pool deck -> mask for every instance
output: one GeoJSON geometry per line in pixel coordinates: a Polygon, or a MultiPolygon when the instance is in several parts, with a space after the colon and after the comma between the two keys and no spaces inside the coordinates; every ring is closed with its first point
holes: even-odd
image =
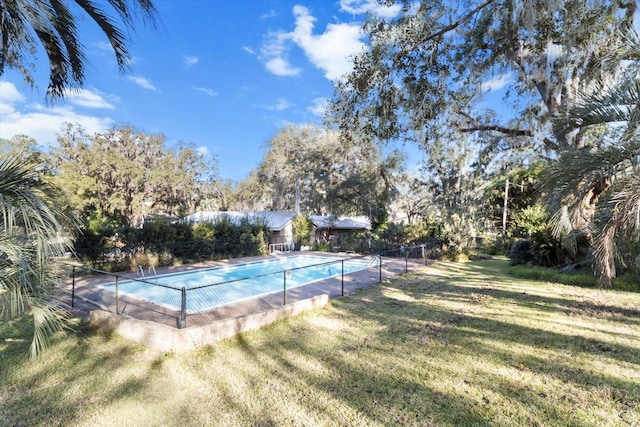
{"type": "MultiPolygon", "coordinates": [[[[112,331],[159,351],[185,351],[264,326],[277,320],[322,307],[331,299],[345,295],[379,283],[381,274],[383,280],[398,276],[407,270],[412,271],[425,266],[422,260],[406,260],[402,258],[383,258],[382,271],[378,266],[344,275],[344,283],[339,276],[286,290],[286,299],[282,291],[241,301],[198,313],[187,313],[185,327],[178,328],[180,311],[161,306],[124,295],[120,295],[116,304],[115,294],[96,285],[115,281],[113,276],[83,276],[75,278],[75,308],[80,315],[87,313],[91,325],[97,329],[112,331]]],[[[244,263],[278,257],[310,255],[336,259],[356,257],[343,253],[336,254],[321,252],[294,252],[285,254],[267,255],[160,268],[156,270],[157,275],[198,270],[213,267],[244,263]]],[[[136,273],[126,273],[119,276],[136,278],[136,273]]],[[[71,282],[67,281],[64,287],[68,293],[71,289],[71,282]]]]}

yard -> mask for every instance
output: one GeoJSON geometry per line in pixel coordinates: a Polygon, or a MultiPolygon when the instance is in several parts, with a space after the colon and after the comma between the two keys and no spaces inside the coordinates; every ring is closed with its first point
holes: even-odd
{"type": "Polygon", "coordinates": [[[607,291],[511,278],[506,260],[486,260],[466,263],[438,263],[424,269],[332,301],[329,306],[186,354],[156,353],[117,337],[96,334],[79,321],[74,332],[56,336],[51,346],[36,363],[27,360],[30,329],[27,317],[0,324],[0,426],[64,425],[73,426],[283,425],[288,426],[342,425],[355,426],[396,425],[484,425],[623,426],[640,425],[640,293],[607,291]]]}

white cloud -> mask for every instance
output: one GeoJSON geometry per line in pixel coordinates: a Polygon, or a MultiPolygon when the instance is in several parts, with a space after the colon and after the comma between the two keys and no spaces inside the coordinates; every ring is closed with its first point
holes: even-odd
{"type": "Polygon", "coordinates": [[[311,105],[307,109],[313,114],[319,116],[323,116],[326,111],[327,107],[328,107],[329,99],[325,97],[319,97],[312,100],[311,105]]]}
{"type": "Polygon", "coordinates": [[[139,76],[127,76],[127,79],[133,82],[143,88],[148,90],[157,91],[157,88],[146,78],[139,76]]]}
{"type": "Polygon", "coordinates": [[[0,104],[6,104],[4,103],[10,104],[24,101],[25,97],[18,91],[14,84],[4,81],[0,81],[0,104]]]}
{"type": "Polygon", "coordinates": [[[214,97],[218,95],[218,92],[215,91],[209,88],[199,87],[195,87],[193,88],[204,93],[208,95],[209,96],[214,97]]]}
{"type": "Polygon", "coordinates": [[[301,69],[297,67],[293,67],[288,61],[282,58],[273,58],[265,63],[266,68],[273,74],[279,76],[296,76],[301,73],[301,69]]]}
{"type": "Polygon", "coordinates": [[[507,85],[512,79],[512,75],[509,71],[509,73],[505,73],[495,77],[489,81],[483,82],[481,86],[481,90],[486,91],[493,91],[498,90],[507,85]]]}
{"type": "Polygon", "coordinates": [[[101,50],[108,52],[113,52],[113,48],[111,44],[107,42],[101,41],[94,43],[94,46],[101,50]]]}
{"type": "Polygon", "coordinates": [[[108,117],[100,117],[81,114],[75,111],[72,106],[62,106],[48,107],[38,103],[27,105],[21,105],[24,98],[12,83],[0,82],[0,92],[1,96],[0,103],[0,138],[8,139],[16,135],[26,135],[35,139],[39,144],[46,145],[56,144],[56,136],[65,122],[78,123],[89,133],[101,132],[113,126],[115,121],[108,117]]]}
{"type": "Polygon", "coordinates": [[[186,66],[189,67],[190,67],[198,63],[199,62],[199,58],[195,56],[192,56],[184,55],[184,61],[186,66]]]}
{"type": "Polygon", "coordinates": [[[340,0],[340,10],[349,13],[356,15],[365,14],[371,14],[383,18],[388,19],[396,17],[402,11],[402,6],[394,3],[393,5],[389,6],[380,3],[376,0],[340,0]]]}
{"type": "Polygon", "coordinates": [[[279,98],[276,104],[270,106],[266,106],[266,109],[270,111],[283,111],[295,105],[290,103],[285,99],[283,98],[279,98]]]}
{"type": "Polygon", "coordinates": [[[363,35],[359,24],[329,24],[322,35],[313,35],[313,23],[316,19],[310,15],[308,9],[303,6],[294,6],[293,12],[296,17],[296,27],[293,33],[293,40],[302,48],[309,59],[315,66],[325,71],[325,78],[333,80],[341,77],[352,69],[352,64],[349,57],[361,51],[365,46],[361,39],[363,35]]]}
{"type": "Polygon", "coordinates": [[[291,32],[271,32],[267,35],[266,40],[262,47],[260,58],[271,73],[281,76],[295,76],[300,74],[302,70],[291,64],[288,58],[291,47],[296,44],[304,53],[313,65],[324,71],[326,78],[330,80],[338,79],[353,68],[350,57],[361,51],[365,45],[361,40],[363,36],[359,23],[343,23],[327,25],[324,33],[317,35],[313,34],[315,17],[311,16],[308,9],[304,6],[296,5],[293,9],[293,14],[295,18],[295,29],[291,32]]]}
{"type": "Polygon", "coordinates": [[[265,63],[265,67],[273,74],[279,76],[296,76],[300,74],[301,69],[290,64],[288,60],[288,55],[289,49],[288,44],[292,34],[281,31],[276,32],[269,32],[266,37],[266,42],[262,45],[261,50],[260,59],[265,63]]]}
{"type": "Polygon", "coordinates": [[[101,95],[95,92],[90,91],[86,89],[79,89],[70,91],[66,94],[67,100],[72,104],[80,106],[87,108],[104,109],[116,109],[113,105],[105,100],[101,95]]]}
{"type": "Polygon", "coordinates": [[[242,49],[246,52],[253,55],[255,54],[255,51],[249,47],[245,46],[243,46],[242,49]]]}
{"type": "Polygon", "coordinates": [[[272,9],[260,16],[260,19],[266,19],[270,18],[278,16],[277,15],[276,11],[272,9]]]}

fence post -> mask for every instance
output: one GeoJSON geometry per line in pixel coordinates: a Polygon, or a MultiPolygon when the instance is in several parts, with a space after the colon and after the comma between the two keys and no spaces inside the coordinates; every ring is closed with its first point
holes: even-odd
{"type": "Polygon", "coordinates": [[[283,305],[286,305],[286,269],[283,273],[283,305]]]}
{"type": "Polygon", "coordinates": [[[408,273],[408,253],[406,250],[404,254],[405,256],[405,274],[408,273]]]}
{"type": "Polygon", "coordinates": [[[379,280],[381,283],[382,279],[382,253],[380,253],[379,256],[379,280]]]}
{"type": "Polygon", "coordinates": [[[341,260],[341,293],[343,297],[344,295],[344,260],[345,259],[341,260]]]}
{"type": "Polygon", "coordinates": [[[116,314],[119,314],[119,276],[116,276],[115,287],[115,302],[116,314]]]}
{"type": "Polygon", "coordinates": [[[72,284],[71,303],[71,307],[74,308],[75,306],[75,266],[76,265],[72,266],[72,284]]]}
{"type": "Polygon", "coordinates": [[[181,307],[179,323],[178,328],[181,329],[186,327],[186,288],[182,286],[181,293],[181,307]]]}

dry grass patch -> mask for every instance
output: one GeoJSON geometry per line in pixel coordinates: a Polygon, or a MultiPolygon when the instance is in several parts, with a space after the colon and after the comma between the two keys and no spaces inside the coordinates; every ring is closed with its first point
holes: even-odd
{"type": "Polygon", "coordinates": [[[334,301],[328,308],[293,318],[187,354],[157,354],[116,337],[97,335],[79,325],[80,333],[57,337],[53,346],[37,363],[26,362],[28,323],[12,322],[0,325],[0,425],[66,425],[70,426],[153,425],[350,425],[481,425],[629,426],[640,421],[640,294],[588,289],[511,278],[504,274],[507,261],[496,260],[455,264],[439,263],[423,270],[334,301]]]}

